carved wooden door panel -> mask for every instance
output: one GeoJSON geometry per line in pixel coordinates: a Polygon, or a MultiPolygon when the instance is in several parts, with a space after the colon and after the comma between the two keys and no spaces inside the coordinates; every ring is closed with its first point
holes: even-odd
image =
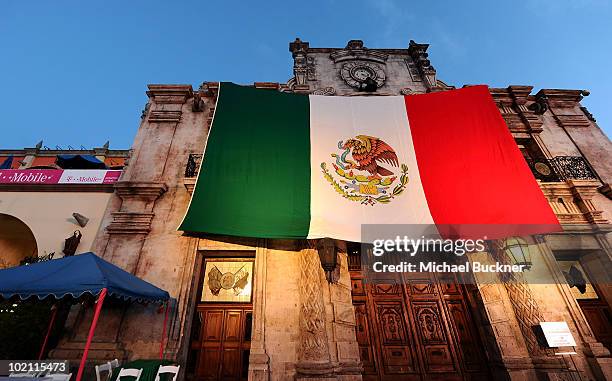
{"type": "Polygon", "coordinates": [[[433,277],[433,274],[416,274],[412,280],[390,275],[386,278],[365,283],[360,271],[351,271],[353,298],[356,315],[356,334],[364,369],[363,374],[364,380],[463,380],[488,379],[489,375],[479,335],[466,300],[463,286],[453,283],[443,283],[433,277]]]}
{"type": "Polygon", "coordinates": [[[612,311],[606,302],[601,299],[579,299],[578,302],[593,333],[598,341],[605,345],[608,349],[612,351],[612,311]]]}

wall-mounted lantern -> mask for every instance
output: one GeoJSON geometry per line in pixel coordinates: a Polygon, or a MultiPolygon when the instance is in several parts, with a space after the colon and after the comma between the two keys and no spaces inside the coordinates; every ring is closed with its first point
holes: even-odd
{"type": "Polygon", "coordinates": [[[319,240],[317,247],[318,252],[323,270],[325,271],[326,279],[331,283],[334,281],[332,275],[337,266],[338,262],[338,248],[334,239],[328,238],[324,238],[319,240]]]}
{"type": "Polygon", "coordinates": [[[71,237],[67,238],[65,241],[63,252],[65,256],[70,256],[74,255],[79,244],[82,236],[81,232],[78,230],[76,230],[71,237]]]}
{"type": "Polygon", "coordinates": [[[532,267],[531,256],[529,246],[526,241],[521,238],[516,237],[512,237],[506,239],[504,243],[504,252],[508,255],[511,260],[513,264],[526,266],[524,268],[528,270],[532,267]]]}

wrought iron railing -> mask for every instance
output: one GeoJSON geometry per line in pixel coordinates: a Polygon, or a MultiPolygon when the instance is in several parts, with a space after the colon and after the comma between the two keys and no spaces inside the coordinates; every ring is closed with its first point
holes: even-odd
{"type": "Polygon", "coordinates": [[[197,176],[199,170],[200,164],[202,158],[202,154],[189,154],[186,166],[185,173],[185,177],[188,178],[192,178],[197,176]]]}
{"type": "Polygon", "coordinates": [[[597,176],[587,161],[582,156],[558,156],[551,159],[540,158],[535,160],[527,160],[530,167],[535,177],[541,181],[550,182],[555,182],[573,179],[588,180],[597,179],[597,176]]]}
{"type": "Polygon", "coordinates": [[[597,179],[597,176],[587,161],[582,156],[558,156],[551,159],[559,175],[563,179],[579,179],[586,180],[597,179]]]}

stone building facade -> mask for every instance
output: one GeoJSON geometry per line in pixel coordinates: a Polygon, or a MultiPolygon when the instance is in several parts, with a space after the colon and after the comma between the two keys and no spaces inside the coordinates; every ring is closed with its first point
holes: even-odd
{"type": "MultiPolygon", "coordinates": [[[[478,278],[473,286],[458,285],[435,277],[398,284],[365,284],[354,244],[339,242],[339,263],[328,281],[320,264],[317,246],[310,242],[221,237],[187,236],[177,229],[186,211],[195,182],[201,156],[214,111],[219,84],[205,81],[197,91],[188,85],[148,85],[147,103],[128,166],[116,186],[92,249],[95,253],[169,292],[173,299],[165,357],[180,362],[184,379],[201,380],[225,379],[280,380],[308,378],[331,380],[388,379],[534,379],[563,380],[612,378],[609,329],[612,292],[609,280],[593,286],[591,298],[582,300],[564,279],[564,265],[578,267],[583,274],[602,279],[611,274],[610,220],[611,216],[612,145],[580,100],[589,93],[582,90],[543,89],[533,95],[531,85],[489,89],[549,202],[565,229],[564,233],[535,237],[526,244],[554,282],[545,285],[530,281],[531,273],[515,281],[487,282],[478,278]],[[205,284],[203,266],[211,259],[236,258],[253,261],[252,302],[240,304],[202,303],[200,293],[205,284]],[[541,321],[566,321],[577,342],[574,355],[556,355],[541,345],[533,328],[541,321]]],[[[253,83],[255,87],[274,91],[343,96],[362,95],[378,96],[434,92],[455,88],[438,79],[427,53],[428,45],[411,41],[407,49],[377,49],[365,47],[362,41],[352,40],[343,48],[314,48],[298,38],[288,46],[294,60],[293,77],[285,83],[253,83]]],[[[89,357],[92,364],[104,359],[155,358],[164,314],[153,307],[115,305],[101,318],[89,357]]],[[[92,312],[91,308],[73,308],[66,324],[67,333],[51,356],[78,360],[92,312]]],[[[504,255],[504,247],[492,248],[481,261],[504,255]]]]}

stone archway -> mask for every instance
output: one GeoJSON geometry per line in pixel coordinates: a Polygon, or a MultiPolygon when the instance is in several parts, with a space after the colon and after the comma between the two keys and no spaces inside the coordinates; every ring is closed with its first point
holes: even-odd
{"type": "Polygon", "coordinates": [[[31,230],[23,221],[16,217],[6,214],[0,213],[0,269],[19,265],[22,260],[29,256],[38,256],[37,242],[31,230]]]}

